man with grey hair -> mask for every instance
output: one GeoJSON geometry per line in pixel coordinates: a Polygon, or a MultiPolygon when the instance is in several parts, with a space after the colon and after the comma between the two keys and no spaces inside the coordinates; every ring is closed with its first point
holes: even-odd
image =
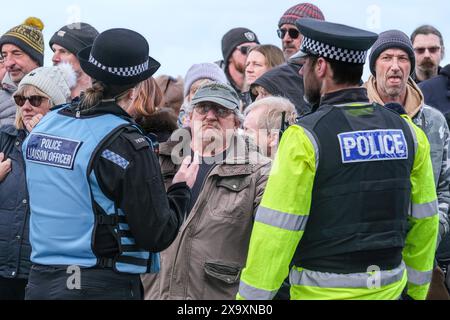
{"type": "Polygon", "coordinates": [[[280,131],[285,129],[285,127],[295,123],[297,116],[295,107],[288,99],[280,97],[268,97],[257,101],[256,101],[249,106],[245,111],[245,118],[243,127],[247,136],[249,136],[259,148],[259,152],[273,159],[276,153],[280,136],[280,131]]]}
{"type": "Polygon", "coordinates": [[[167,143],[161,144],[160,153],[161,170],[168,186],[175,171],[184,157],[191,155],[200,163],[197,178],[192,190],[191,204],[188,210],[189,214],[176,239],[168,249],[161,253],[161,270],[159,274],[146,276],[143,280],[146,299],[191,299],[198,300],[213,299],[228,300],[233,299],[238,290],[240,272],[245,264],[249,242],[255,214],[264,190],[271,164],[270,159],[263,157],[249,147],[248,141],[237,132],[243,119],[239,109],[239,96],[229,85],[213,82],[200,87],[192,99],[192,109],[188,110],[190,117],[191,129],[179,129],[167,143]],[[180,155],[180,144],[183,150],[180,155]],[[157,276],[160,281],[154,281],[157,276]]]}
{"type": "Polygon", "coordinates": [[[29,17],[24,23],[12,28],[0,37],[0,51],[6,73],[0,80],[2,87],[0,91],[0,127],[13,124],[17,108],[12,97],[13,93],[17,90],[18,85],[24,76],[33,70],[43,65],[44,57],[44,45],[42,32],[44,25],[39,18],[29,17]]]}

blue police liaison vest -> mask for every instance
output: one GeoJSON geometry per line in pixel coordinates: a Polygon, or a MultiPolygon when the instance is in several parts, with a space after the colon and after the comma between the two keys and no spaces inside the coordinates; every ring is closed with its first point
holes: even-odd
{"type": "Polygon", "coordinates": [[[86,118],[76,118],[61,114],[57,109],[46,115],[23,143],[23,154],[26,164],[27,183],[30,196],[30,240],[32,247],[31,261],[36,264],[49,265],[75,265],[83,267],[108,266],[119,272],[138,274],[159,271],[159,254],[151,254],[138,248],[127,224],[124,212],[115,206],[114,202],[105,196],[101,190],[91,166],[96,150],[106,141],[123,128],[131,125],[128,121],[112,114],[107,114],[86,118]],[[119,247],[120,253],[115,259],[106,259],[96,256],[93,250],[93,243],[95,227],[100,224],[112,225],[119,247]],[[102,208],[104,214],[94,211],[94,204],[102,208]],[[105,265],[106,260],[110,261],[105,265]]]}

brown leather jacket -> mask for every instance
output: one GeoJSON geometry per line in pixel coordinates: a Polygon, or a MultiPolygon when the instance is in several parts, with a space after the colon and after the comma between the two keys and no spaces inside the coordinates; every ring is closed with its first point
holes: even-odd
{"type": "MultiPolygon", "coordinates": [[[[240,273],[245,265],[254,216],[261,200],[271,166],[270,160],[253,151],[249,151],[248,143],[238,135],[235,139],[238,152],[230,152],[225,162],[214,167],[206,179],[204,186],[189,216],[182,226],[177,237],[168,249],[161,253],[161,272],[157,275],[147,275],[143,277],[146,299],[185,299],[189,300],[234,299],[238,289],[240,273]]],[[[172,161],[171,154],[174,144],[166,143],[161,145],[160,154],[161,167],[166,186],[170,185],[172,179],[178,168],[172,161]]]]}

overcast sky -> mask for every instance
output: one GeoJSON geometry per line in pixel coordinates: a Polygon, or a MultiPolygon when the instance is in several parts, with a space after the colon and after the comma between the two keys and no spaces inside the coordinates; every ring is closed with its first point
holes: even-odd
{"type": "MultiPolygon", "coordinates": [[[[280,17],[286,9],[300,2],[288,0],[192,0],[188,1],[182,0],[49,0],[34,1],[16,0],[3,5],[0,29],[1,34],[21,23],[29,16],[41,17],[45,25],[44,34],[46,46],[45,65],[51,65],[51,51],[47,43],[55,31],[66,24],[80,21],[90,23],[101,32],[110,28],[121,27],[132,29],[142,33],[150,43],[150,55],[163,64],[157,74],[184,75],[190,66],[195,63],[216,61],[221,58],[221,37],[230,29],[236,27],[248,27],[256,33],[263,44],[274,44],[280,46],[280,41],[276,35],[277,24],[280,17]]],[[[389,29],[400,29],[409,35],[420,24],[432,24],[442,32],[446,45],[450,46],[450,25],[448,21],[450,9],[450,2],[443,0],[318,0],[311,2],[320,7],[328,21],[347,24],[379,33],[389,29]]],[[[446,65],[449,61],[446,57],[442,65],[446,65]]]]}

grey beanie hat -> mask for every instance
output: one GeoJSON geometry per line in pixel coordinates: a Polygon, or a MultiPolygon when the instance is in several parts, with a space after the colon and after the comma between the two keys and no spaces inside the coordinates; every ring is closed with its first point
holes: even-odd
{"type": "Polygon", "coordinates": [[[370,69],[371,73],[375,76],[375,64],[377,59],[380,54],[386,50],[394,48],[402,49],[408,54],[411,64],[411,69],[410,74],[414,73],[415,67],[415,56],[412,43],[408,36],[400,30],[389,30],[381,33],[380,34],[377,41],[373,44],[371,52],[369,57],[370,69]]]}
{"type": "Polygon", "coordinates": [[[18,86],[19,91],[24,85],[31,85],[37,88],[50,97],[50,98],[55,106],[67,103],[71,101],[71,90],[76,84],[76,74],[72,67],[69,63],[62,63],[58,65],[50,67],[41,67],[33,70],[25,76],[20,82],[18,86]]]}
{"type": "Polygon", "coordinates": [[[188,70],[184,80],[185,80],[184,85],[184,97],[187,96],[194,82],[201,79],[209,79],[213,81],[222,83],[227,84],[228,82],[225,74],[223,70],[217,65],[213,63],[201,63],[192,65],[190,69],[188,70]]]}

